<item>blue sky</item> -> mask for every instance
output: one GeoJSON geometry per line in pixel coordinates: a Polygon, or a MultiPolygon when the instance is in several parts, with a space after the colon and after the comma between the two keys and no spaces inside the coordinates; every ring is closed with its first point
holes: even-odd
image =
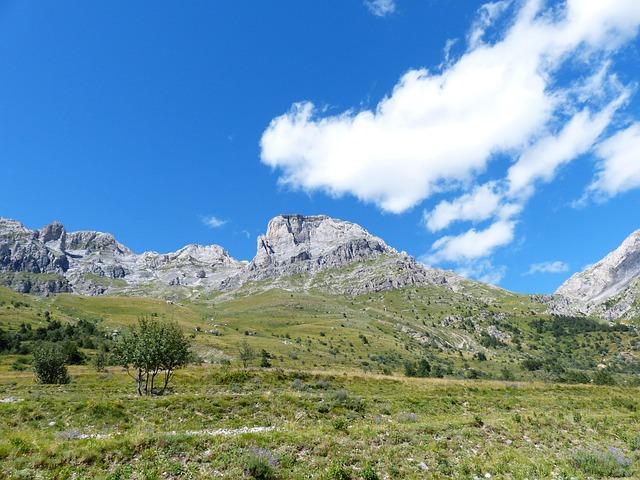
{"type": "Polygon", "coordinates": [[[214,1],[90,2],[61,0],[57,2],[7,1],[0,3],[0,150],[0,214],[36,228],[58,218],[71,230],[94,229],[110,232],[134,250],[172,251],[187,243],[219,243],[240,259],[254,256],[256,237],[277,213],[325,214],[357,222],[394,246],[439,267],[450,268],[523,292],[551,292],[571,273],[600,258],[640,226],[640,138],[638,101],[640,9],[636,0],[551,2],[515,1],[485,2],[437,0],[214,1]]]}

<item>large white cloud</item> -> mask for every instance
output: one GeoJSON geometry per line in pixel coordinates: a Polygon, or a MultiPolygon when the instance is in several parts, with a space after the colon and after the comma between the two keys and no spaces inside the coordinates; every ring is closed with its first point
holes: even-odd
{"type": "Polygon", "coordinates": [[[302,102],[293,106],[289,112],[274,119],[264,133],[261,142],[261,158],[264,163],[282,171],[281,182],[294,187],[311,190],[321,189],[333,195],[352,194],[362,200],[375,203],[386,211],[401,212],[417,204],[434,193],[469,180],[484,169],[494,153],[519,151],[525,148],[577,100],[556,87],[556,71],[568,62],[582,62],[582,68],[591,73],[594,59],[635,36],[640,19],[640,3],[636,0],[615,0],[604,2],[585,0],[569,0],[564,8],[542,8],[543,2],[530,0],[518,11],[516,19],[500,41],[488,46],[476,38],[475,45],[441,73],[432,73],[425,69],[411,70],[402,77],[389,96],[383,99],[374,110],[349,111],[333,116],[322,116],[311,102],[302,102]]]}
{"type": "MultiPolygon", "coordinates": [[[[271,122],[261,138],[261,161],[279,171],[281,183],[304,190],[320,190],[335,196],[348,194],[397,214],[417,205],[434,194],[459,193],[458,199],[446,199],[424,215],[425,225],[432,231],[440,231],[459,221],[490,222],[489,226],[439,238],[424,257],[429,263],[462,262],[470,272],[469,262],[477,262],[513,240],[518,215],[538,183],[551,181],[562,166],[591,151],[611,127],[616,112],[625,105],[632,91],[611,72],[613,56],[617,49],[636,37],[640,23],[640,0],[570,0],[551,4],[542,0],[504,1],[485,3],[468,33],[466,51],[456,59],[447,58],[435,73],[423,68],[405,72],[391,93],[370,110],[350,110],[337,115],[325,115],[309,101],[301,102],[271,122]],[[474,182],[498,153],[509,156],[513,162],[502,177],[479,186],[474,182]],[[499,18],[506,27],[501,31],[496,22],[499,18]]],[[[633,132],[605,143],[597,150],[603,160],[591,190],[606,193],[636,186],[629,157],[615,146],[633,144],[633,132]]]]}

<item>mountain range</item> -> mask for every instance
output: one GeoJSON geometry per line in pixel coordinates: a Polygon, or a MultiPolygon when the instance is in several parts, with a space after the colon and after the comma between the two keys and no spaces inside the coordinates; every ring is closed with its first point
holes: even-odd
{"type": "MultiPolygon", "coordinates": [[[[172,299],[226,294],[239,291],[254,292],[277,287],[297,291],[316,289],[326,292],[351,295],[390,290],[407,286],[434,285],[453,292],[479,283],[464,279],[453,272],[427,267],[404,252],[399,252],[357,224],[325,216],[279,215],[269,221],[266,233],[258,237],[255,257],[250,261],[236,260],[222,246],[190,244],[172,253],[145,252],[137,254],[116,240],[112,234],[92,231],[68,232],[60,222],[54,222],[38,230],[31,230],[15,220],[0,218],[0,283],[22,293],[47,294],[70,292],[86,295],[137,295],[172,299]]],[[[636,317],[640,311],[640,229],[628,237],[620,247],[601,260],[571,277],[552,296],[535,296],[548,304],[550,313],[593,316],[613,320],[636,317]]]]}
{"type": "Polygon", "coordinates": [[[22,293],[46,294],[68,292],[90,295],[115,294],[136,294],[161,297],[205,295],[218,292],[226,292],[261,283],[271,286],[285,282],[289,288],[305,289],[315,287],[331,292],[353,294],[391,289],[409,285],[438,284],[453,288],[463,279],[453,273],[426,267],[405,253],[397,251],[359,225],[325,216],[280,215],[270,221],[265,234],[258,237],[256,255],[250,262],[233,259],[224,248],[217,245],[188,245],[174,252],[162,254],[154,252],[135,253],[117,241],[111,234],[92,231],[67,232],[62,223],[54,222],[38,230],[31,230],[15,220],[0,219],[0,282],[22,293]]]}

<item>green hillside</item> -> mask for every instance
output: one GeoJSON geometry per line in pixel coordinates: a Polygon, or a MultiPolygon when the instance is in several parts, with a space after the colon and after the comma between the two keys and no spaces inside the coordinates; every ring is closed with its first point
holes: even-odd
{"type": "Polygon", "coordinates": [[[637,354],[640,344],[636,327],[620,324],[610,325],[598,320],[553,317],[546,314],[544,305],[524,296],[470,282],[463,283],[456,291],[438,286],[411,287],[352,297],[327,293],[317,289],[301,290],[268,289],[263,285],[249,285],[234,294],[175,301],[126,296],[106,297],[85,297],[67,293],[45,298],[24,295],[0,288],[0,328],[15,332],[23,322],[36,327],[46,325],[47,319],[72,324],[81,320],[93,322],[106,337],[121,330],[143,316],[175,320],[194,337],[195,350],[203,361],[211,363],[237,363],[239,345],[245,341],[258,351],[263,349],[273,356],[273,366],[291,368],[327,368],[391,374],[405,374],[406,364],[426,360],[433,368],[433,375],[461,378],[551,379],[558,381],[585,382],[603,367],[621,383],[634,382],[638,371],[637,354]]]}

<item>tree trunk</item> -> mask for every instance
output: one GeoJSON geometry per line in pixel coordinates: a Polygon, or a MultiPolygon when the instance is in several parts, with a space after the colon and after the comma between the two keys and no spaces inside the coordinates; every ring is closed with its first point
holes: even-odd
{"type": "Polygon", "coordinates": [[[142,395],[142,389],[141,391],[142,385],[142,370],[140,369],[138,369],[137,385],[138,389],[138,393],[141,397],[142,395]]]}
{"type": "Polygon", "coordinates": [[[171,374],[171,370],[167,370],[165,374],[164,385],[162,391],[163,395],[169,383],[169,382],[171,374]]]}

